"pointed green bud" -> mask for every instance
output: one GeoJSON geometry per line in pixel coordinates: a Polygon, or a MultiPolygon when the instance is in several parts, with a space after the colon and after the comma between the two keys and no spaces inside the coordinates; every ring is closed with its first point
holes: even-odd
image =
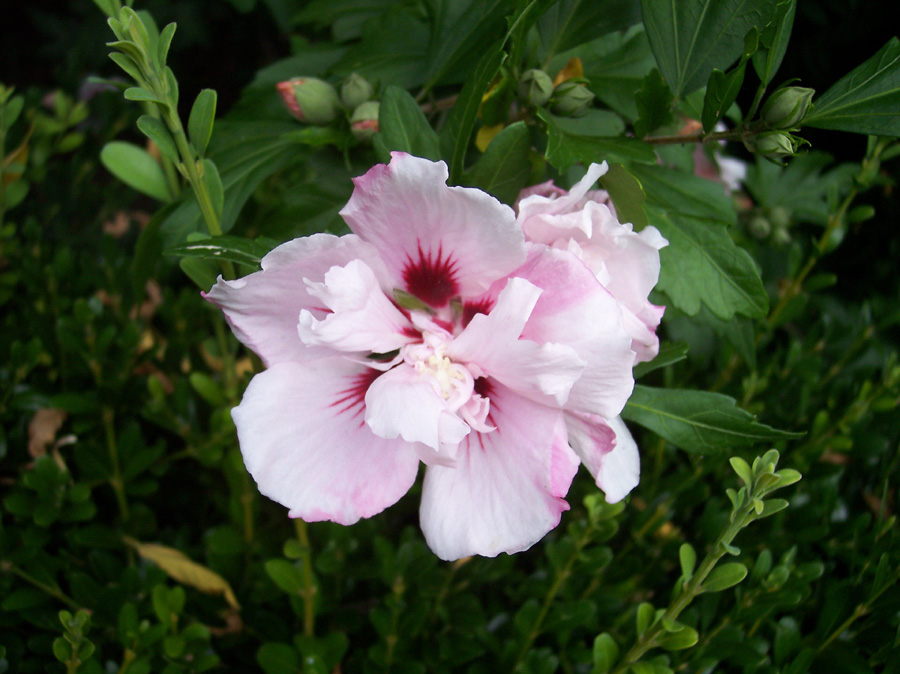
{"type": "Polygon", "coordinates": [[[551,101],[551,110],[556,114],[567,117],[576,117],[585,114],[593,102],[594,94],[583,85],[572,80],[568,80],[561,83],[555,88],[551,101]]]}
{"type": "Polygon", "coordinates": [[[350,118],[350,123],[351,131],[355,138],[361,142],[370,142],[375,133],[379,131],[379,121],[380,103],[376,101],[367,101],[358,106],[354,111],[350,118]]]}
{"type": "Polygon", "coordinates": [[[753,141],[750,150],[770,159],[778,159],[793,156],[800,145],[790,134],[780,131],[771,131],[759,134],[753,141]]]}
{"type": "Polygon", "coordinates": [[[518,89],[518,94],[520,99],[526,106],[539,107],[544,105],[549,101],[554,89],[552,80],[547,73],[539,69],[530,69],[523,73],[520,79],[518,89]]]}
{"type": "Polygon", "coordinates": [[[374,87],[364,78],[356,73],[352,73],[344,81],[341,86],[340,97],[345,107],[349,110],[354,110],[371,99],[374,93],[374,87]]]}
{"type": "Polygon", "coordinates": [[[751,235],[759,239],[764,239],[768,237],[772,230],[771,222],[765,217],[761,215],[752,217],[748,224],[748,229],[751,235]]]}
{"type": "Polygon", "coordinates": [[[299,77],[278,83],[276,86],[291,114],[299,120],[307,123],[319,125],[327,125],[335,119],[340,109],[340,103],[337,92],[332,85],[317,78],[307,78],[299,77]]]}
{"type": "Polygon", "coordinates": [[[776,91],[771,95],[762,109],[761,116],[764,122],[772,129],[787,129],[797,127],[809,111],[815,91],[811,88],[797,87],[786,87],[776,91]]]}

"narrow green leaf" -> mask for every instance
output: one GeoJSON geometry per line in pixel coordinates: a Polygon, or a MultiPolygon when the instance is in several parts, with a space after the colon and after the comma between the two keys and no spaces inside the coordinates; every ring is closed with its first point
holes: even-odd
{"type": "Polygon", "coordinates": [[[703,583],[699,592],[719,592],[734,586],[741,582],[746,576],[748,572],[747,567],[740,563],[732,562],[719,566],[712,571],[703,583]]]}
{"type": "Polygon", "coordinates": [[[743,83],[747,61],[758,50],[759,42],[759,36],[757,28],[753,26],[744,38],[744,49],[739,63],[726,74],[718,69],[713,69],[706,88],[701,116],[704,131],[708,133],[712,132],[717,122],[724,116],[735,101],[743,83]]]}
{"type": "Polygon", "coordinates": [[[164,73],[169,91],[169,99],[171,100],[173,107],[177,108],[179,97],[179,90],[177,80],[173,72],[170,67],[166,66],[164,69],[164,73]]]}
{"type": "Polygon", "coordinates": [[[130,143],[118,141],[107,143],[101,152],[101,161],[108,170],[119,179],[134,189],[166,203],[172,199],[165,176],[158,162],[143,149],[130,143]]]}
{"type": "Polygon", "coordinates": [[[758,513],[758,520],[774,514],[788,507],[790,503],[786,500],[782,499],[770,499],[763,502],[762,511],[758,513]]]}
{"type": "Polygon", "coordinates": [[[162,153],[172,161],[178,163],[180,159],[174,140],[166,127],[161,120],[151,115],[142,115],[137,122],[137,126],[149,139],[155,143],[162,153]]]}
{"type": "Polygon", "coordinates": [[[219,271],[219,267],[207,260],[186,257],[179,261],[179,266],[182,270],[199,289],[204,292],[208,292],[216,282],[219,271]]]}
{"type": "Polygon", "coordinates": [[[147,280],[151,278],[157,263],[162,253],[162,244],[159,231],[162,223],[171,213],[175,208],[174,204],[169,204],[156,212],[142,229],[137,241],[131,264],[132,289],[135,297],[142,297],[147,280]]]}
{"type": "Polygon", "coordinates": [[[900,39],[894,37],[877,53],[861,65],[842,78],[820,97],[814,100],[814,109],[802,123],[807,126],[875,135],[900,137],[900,39]]]}
{"type": "Polygon", "coordinates": [[[120,40],[109,43],[105,43],[107,47],[118,50],[132,59],[139,64],[145,64],[146,60],[145,56],[138,46],[133,42],[129,40],[120,40]]]}
{"type": "Polygon", "coordinates": [[[797,434],[781,431],[757,422],[752,414],[736,406],[734,398],[717,393],[692,390],[653,388],[641,385],[636,385],[632,396],[622,413],[623,417],[651,430],[678,447],[691,453],[713,453],[737,446],[745,446],[760,442],[797,437],[797,434]]]}
{"type": "Polygon", "coordinates": [[[638,607],[636,613],[636,631],[639,636],[643,635],[652,623],[656,612],[652,604],[643,601],[638,607]]]}
{"type": "Polygon", "coordinates": [[[211,89],[203,89],[198,95],[193,105],[189,116],[188,127],[189,139],[200,157],[204,156],[212,133],[215,117],[217,98],[216,91],[211,89]]]}
{"type": "Polygon", "coordinates": [[[265,568],[266,572],[276,585],[283,591],[289,594],[299,595],[304,590],[304,584],[299,570],[294,564],[282,559],[272,559],[265,562],[265,568]]]}
{"type": "Polygon", "coordinates": [[[635,101],[639,115],[634,126],[637,137],[642,138],[659,127],[669,124],[674,120],[672,109],[674,99],[670,88],[663,79],[658,69],[654,68],[642,81],[640,91],[635,92],[635,101]]]}
{"type": "Polygon", "coordinates": [[[760,37],[760,49],[752,58],[753,67],[763,84],[768,85],[774,77],[780,66],[787,48],[792,30],[797,6],[796,0],[780,0],[776,8],[773,18],[763,31],[760,37]]]}
{"type": "Polygon", "coordinates": [[[143,80],[144,76],[140,68],[134,60],[125,54],[118,52],[109,53],[109,58],[115,62],[124,72],[137,82],[141,82],[143,80]]]}
{"type": "Polygon", "coordinates": [[[132,87],[125,90],[124,95],[127,100],[136,101],[144,101],[157,103],[163,106],[166,102],[151,92],[141,87],[132,87]]]}
{"type": "Polygon", "coordinates": [[[260,240],[252,240],[241,237],[229,235],[222,235],[191,242],[166,250],[164,254],[186,257],[193,257],[210,260],[226,260],[258,268],[261,260],[274,246],[274,242],[266,239],[260,240]]]}
{"type": "Polygon", "coordinates": [[[751,469],[749,464],[745,460],[740,457],[735,456],[730,458],[729,461],[734,471],[747,487],[751,487],[753,482],[751,469]]]}
{"type": "Polygon", "coordinates": [[[681,626],[684,628],[674,632],[668,632],[660,636],[658,642],[660,647],[668,651],[681,650],[694,646],[697,642],[699,638],[698,632],[693,628],[686,626],[681,626]]]}
{"type": "Polygon", "coordinates": [[[440,159],[440,149],[438,136],[425,117],[419,106],[406,90],[390,84],[385,90],[382,97],[379,115],[379,135],[387,151],[402,151],[416,156],[434,160],[440,159]]]}
{"type": "Polygon", "coordinates": [[[221,220],[224,209],[224,191],[222,182],[217,168],[214,162],[210,159],[204,159],[202,180],[206,188],[214,209],[217,218],[221,220]]]}
{"type": "Polygon", "coordinates": [[[723,70],[735,62],[742,52],[745,35],[754,27],[761,31],[767,25],[774,14],[777,0],[683,0],[677,3],[670,0],[641,0],[642,13],[649,41],[661,72],[678,100],[698,89],[708,80],[711,71],[715,68],[723,70]]]}
{"type": "Polygon", "coordinates": [[[173,22],[166,25],[162,31],[159,39],[158,52],[158,60],[161,67],[165,66],[173,37],[177,27],[176,23],[173,22]]]}
{"type": "Polygon", "coordinates": [[[463,174],[465,158],[471,139],[482,97],[506,57],[502,49],[504,40],[500,40],[488,46],[474,70],[465,83],[450,114],[440,137],[440,146],[442,155],[449,162],[449,185],[458,185],[463,174]]]}
{"type": "Polygon", "coordinates": [[[526,186],[531,173],[529,158],[531,143],[530,133],[524,122],[518,122],[503,129],[491,142],[482,156],[468,174],[466,183],[482,189],[506,204],[513,204],[522,188],[526,186]]]}

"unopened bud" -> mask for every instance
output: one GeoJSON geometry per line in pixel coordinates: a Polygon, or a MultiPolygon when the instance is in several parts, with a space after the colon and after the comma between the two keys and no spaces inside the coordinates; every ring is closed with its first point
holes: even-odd
{"type": "Polygon", "coordinates": [[[522,74],[520,79],[518,89],[519,99],[529,106],[538,107],[545,105],[549,101],[554,89],[552,80],[547,73],[539,69],[531,69],[522,74]]]}
{"type": "Polygon", "coordinates": [[[759,239],[765,239],[771,233],[772,227],[770,221],[766,218],[760,215],[752,217],[748,224],[748,229],[751,235],[759,239]]]}
{"type": "Polygon", "coordinates": [[[278,83],[276,87],[292,115],[301,121],[318,125],[327,125],[335,119],[340,109],[340,103],[336,90],[332,85],[317,78],[293,78],[286,81],[278,83]]]}
{"type": "Polygon", "coordinates": [[[568,117],[577,117],[587,112],[593,102],[594,94],[583,85],[572,81],[568,80],[559,84],[554,90],[551,108],[555,114],[568,117]]]}
{"type": "Polygon", "coordinates": [[[787,129],[795,127],[799,124],[809,111],[814,93],[814,89],[801,87],[787,87],[778,90],[771,95],[762,109],[761,114],[762,119],[771,129],[787,129]]]}
{"type": "Polygon", "coordinates": [[[790,225],[792,216],[791,211],[781,206],[775,206],[769,210],[769,218],[774,226],[778,228],[786,228],[790,225]]]}
{"type": "Polygon", "coordinates": [[[772,159],[778,159],[794,155],[799,145],[790,134],[779,131],[763,132],[755,138],[753,150],[763,156],[772,159]]]}
{"type": "Polygon", "coordinates": [[[361,142],[369,142],[379,129],[379,120],[380,104],[376,101],[369,101],[363,103],[356,108],[351,116],[350,121],[351,131],[355,138],[361,142]]]}
{"type": "Polygon", "coordinates": [[[349,110],[354,110],[361,105],[371,99],[374,93],[374,87],[364,78],[356,73],[352,73],[346,78],[341,86],[340,97],[345,107],[349,110]]]}

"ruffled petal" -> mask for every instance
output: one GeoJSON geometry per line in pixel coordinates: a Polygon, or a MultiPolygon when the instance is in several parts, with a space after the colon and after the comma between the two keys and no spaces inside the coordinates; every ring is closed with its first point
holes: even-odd
{"type": "Polygon", "coordinates": [[[343,267],[333,266],[325,275],[323,284],[305,280],[310,294],[319,299],[332,312],[319,321],[309,310],[302,310],[299,317],[298,334],[306,345],[324,345],[340,351],[352,352],[389,353],[414,340],[404,329],[412,327],[409,321],[385,295],[371,269],[362,260],[355,260],[343,267]]]}
{"type": "Polygon", "coordinates": [[[442,455],[453,455],[459,442],[470,432],[469,426],[454,413],[448,410],[446,402],[436,391],[429,377],[421,375],[412,367],[404,362],[374,381],[365,398],[366,403],[365,422],[377,436],[389,439],[400,437],[409,442],[421,442],[442,455]]]}
{"type": "Polygon", "coordinates": [[[518,220],[529,240],[549,245],[562,236],[571,236],[565,231],[571,229],[580,230],[587,238],[592,235],[590,218],[583,218],[581,210],[582,201],[594,183],[607,172],[608,166],[605,161],[600,164],[591,164],[583,178],[568,192],[545,189],[520,199],[518,203],[518,220]]]}
{"type": "Polygon", "coordinates": [[[277,363],[252,379],[239,406],[232,411],[246,467],[257,483],[261,493],[289,508],[291,516],[310,521],[328,520],[347,525],[375,514],[396,502],[411,487],[417,474],[418,458],[415,444],[376,437],[363,420],[364,396],[374,378],[382,373],[337,356],[306,363],[277,363]]]}
{"type": "Polygon", "coordinates": [[[394,151],[390,165],[376,165],[363,176],[354,180],[355,188],[350,200],[340,213],[354,232],[377,248],[388,269],[392,286],[404,289],[434,307],[443,307],[452,297],[477,295],[524,262],[526,252],[523,235],[512,210],[481,190],[446,186],[448,175],[446,164],[433,162],[394,151]]]}
{"type": "Polygon", "coordinates": [[[594,477],[598,486],[604,491],[608,503],[618,502],[634,489],[639,482],[640,472],[640,459],[636,443],[620,417],[608,420],[592,414],[567,412],[565,416],[570,442],[576,453],[594,477]]]}
{"type": "Polygon", "coordinates": [[[570,508],[564,499],[578,466],[578,458],[568,446],[565,426],[561,412],[534,402],[498,384],[492,384],[487,394],[491,401],[490,420],[498,429],[488,434],[471,434],[461,443],[455,467],[429,466],[426,471],[420,514],[421,525],[428,545],[442,559],[451,560],[475,554],[493,557],[502,552],[513,553],[527,549],[558,525],[562,512],[570,508]]]}
{"type": "Polygon", "coordinates": [[[372,270],[384,289],[390,291],[386,270],[375,249],[354,235],[339,237],[327,234],[317,234],[306,238],[296,239],[277,247],[264,257],[261,264],[263,270],[233,281],[219,280],[204,297],[223,310],[237,338],[259,355],[267,366],[280,362],[305,362],[334,354],[330,349],[319,346],[306,346],[299,338],[297,328],[299,315],[304,308],[320,318],[325,315],[320,300],[309,293],[303,279],[321,283],[331,266],[346,264],[355,259],[363,260],[372,270]]]}
{"type": "Polygon", "coordinates": [[[605,290],[582,262],[568,252],[536,245],[531,248],[527,263],[512,275],[526,279],[543,290],[522,333],[522,338],[541,343],[555,343],[571,347],[586,365],[582,374],[572,387],[565,405],[566,409],[599,414],[605,418],[617,417],[633,390],[632,368],[635,356],[631,348],[631,338],[625,330],[621,312],[615,298],[605,290]]]}
{"type": "Polygon", "coordinates": [[[572,387],[584,371],[585,363],[571,347],[554,343],[542,344],[519,338],[542,292],[540,288],[521,278],[511,278],[497,298],[496,304],[489,314],[476,314],[464,330],[447,348],[446,354],[453,359],[475,364],[482,373],[497,380],[518,393],[545,404],[559,406],[565,403],[572,387]]]}

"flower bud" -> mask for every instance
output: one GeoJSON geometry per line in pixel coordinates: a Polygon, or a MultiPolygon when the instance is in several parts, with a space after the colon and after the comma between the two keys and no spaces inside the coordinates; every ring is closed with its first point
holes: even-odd
{"type": "Polygon", "coordinates": [[[779,131],[771,131],[759,134],[754,141],[752,150],[765,157],[772,159],[778,159],[794,155],[799,143],[796,143],[790,134],[779,131]]]}
{"type": "Polygon", "coordinates": [[[799,87],[787,87],[778,90],[771,95],[762,109],[761,114],[762,119],[771,129],[786,129],[796,127],[806,115],[809,110],[814,93],[814,89],[799,87]]]}
{"type": "Polygon", "coordinates": [[[355,138],[361,142],[370,142],[373,136],[379,129],[379,121],[380,103],[376,101],[367,101],[358,106],[351,115],[350,120],[351,131],[355,138]]]}
{"type": "Polygon", "coordinates": [[[553,84],[549,75],[540,69],[531,69],[523,73],[519,82],[518,91],[519,98],[527,105],[535,107],[539,107],[545,105],[553,93],[553,84]]]}
{"type": "Polygon", "coordinates": [[[553,94],[551,109],[556,114],[568,117],[576,117],[586,113],[592,103],[594,96],[585,86],[567,79],[556,87],[553,94]]]}
{"type": "Polygon", "coordinates": [[[748,222],[748,230],[753,237],[760,239],[764,239],[768,237],[772,230],[771,222],[766,218],[760,215],[756,215],[748,222]]]}
{"type": "Polygon", "coordinates": [[[300,77],[278,83],[276,87],[292,115],[301,121],[318,125],[327,125],[336,118],[340,108],[340,103],[337,92],[332,85],[317,78],[308,78],[300,77]]]}
{"type": "Polygon", "coordinates": [[[364,103],[370,100],[374,93],[374,88],[366,79],[354,72],[344,80],[341,86],[341,100],[346,108],[350,110],[354,110],[364,103]]]}

